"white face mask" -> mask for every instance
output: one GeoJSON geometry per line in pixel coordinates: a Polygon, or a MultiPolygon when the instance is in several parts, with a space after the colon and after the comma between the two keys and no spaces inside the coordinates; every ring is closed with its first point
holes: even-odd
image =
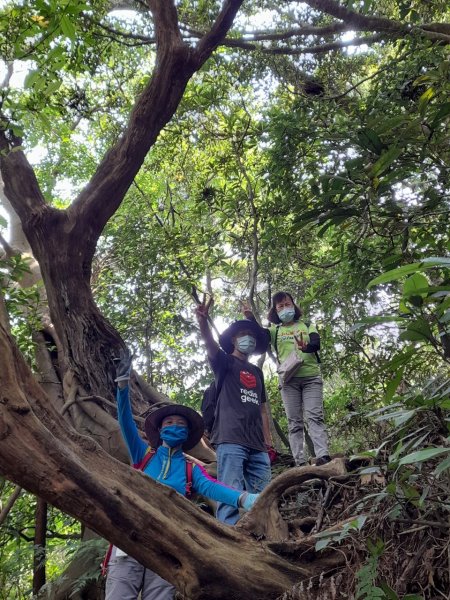
{"type": "Polygon", "coordinates": [[[236,349],[240,352],[244,354],[248,355],[254,352],[256,348],[256,339],[252,336],[248,335],[244,335],[236,339],[236,349]]]}
{"type": "Polygon", "coordinates": [[[278,316],[283,323],[287,323],[291,322],[294,318],[295,314],[295,308],[293,307],[286,307],[277,312],[278,316]]]}

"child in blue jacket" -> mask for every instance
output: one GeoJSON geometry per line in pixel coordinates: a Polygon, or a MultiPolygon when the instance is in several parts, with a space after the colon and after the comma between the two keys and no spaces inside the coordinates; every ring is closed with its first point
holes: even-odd
{"type": "MultiPolygon", "coordinates": [[[[188,464],[183,452],[192,449],[201,439],[204,429],[203,419],[197,412],[186,406],[171,404],[155,407],[145,420],[145,432],[150,445],[142,440],[133,419],[129,399],[129,390],[128,383],[131,367],[131,357],[128,352],[121,355],[116,368],[118,388],[117,395],[119,424],[133,464],[150,477],[174,489],[181,494],[189,496],[191,490],[213,500],[250,511],[259,494],[251,494],[228,487],[215,480],[198,464],[188,464]]],[[[140,592],[142,600],[172,600],[176,590],[172,585],[113,545],[108,565],[105,600],[137,600],[140,592]]]]}

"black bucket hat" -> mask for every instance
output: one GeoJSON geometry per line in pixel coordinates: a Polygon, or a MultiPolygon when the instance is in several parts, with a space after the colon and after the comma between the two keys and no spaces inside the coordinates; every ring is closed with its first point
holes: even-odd
{"type": "Polygon", "coordinates": [[[182,446],[183,450],[187,451],[191,449],[201,440],[204,430],[204,422],[202,416],[192,409],[186,406],[173,403],[163,402],[158,402],[151,407],[146,417],[144,426],[147,438],[152,448],[157,448],[162,442],[159,432],[163,419],[168,416],[173,415],[179,415],[183,417],[188,421],[189,429],[189,434],[187,439],[182,446]]]}
{"type": "Polygon", "coordinates": [[[249,330],[256,339],[256,346],[254,354],[262,354],[267,351],[270,339],[269,332],[260,326],[256,321],[244,319],[236,321],[229,326],[219,337],[219,342],[224,351],[228,354],[232,353],[234,349],[232,338],[235,337],[238,332],[244,330],[249,330]]]}

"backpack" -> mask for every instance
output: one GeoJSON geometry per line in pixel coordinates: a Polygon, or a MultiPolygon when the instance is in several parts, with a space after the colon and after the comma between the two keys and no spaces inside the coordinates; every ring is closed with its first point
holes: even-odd
{"type": "MultiPolygon", "coordinates": [[[[193,464],[190,460],[186,460],[186,482],[185,495],[189,500],[192,495],[192,478],[193,464]]],[[[141,461],[138,463],[133,464],[133,468],[137,470],[143,471],[152,458],[156,455],[156,450],[149,447],[141,461]]],[[[105,555],[105,557],[101,565],[101,573],[104,578],[107,573],[107,568],[112,554],[113,544],[110,543],[105,555]]]]}
{"type": "MultiPolygon", "coordinates": [[[[282,324],[277,324],[276,327],[275,337],[274,344],[274,348],[276,355],[277,360],[279,363],[278,353],[278,349],[277,342],[279,329],[281,325],[282,324]]],[[[321,364],[321,360],[318,352],[316,351],[314,354],[316,358],[318,364],[321,364]]],[[[306,321],[304,322],[307,328],[309,334],[309,328],[311,324],[311,322],[310,321],[306,321]]]]}
{"type": "Polygon", "coordinates": [[[212,381],[208,387],[204,390],[203,395],[201,406],[201,410],[205,426],[205,431],[208,435],[210,433],[214,424],[218,393],[217,392],[215,381],[212,381]]]}

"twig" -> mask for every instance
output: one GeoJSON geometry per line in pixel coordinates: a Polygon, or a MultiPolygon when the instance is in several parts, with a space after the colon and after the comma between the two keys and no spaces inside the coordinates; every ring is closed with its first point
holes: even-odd
{"type": "Polygon", "coordinates": [[[312,533],[317,532],[318,532],[322,524],[326,504],[327,504],[329,496],[331,492],[332,487],[331,485],[327,485],[327,489],[323,499],[319,513],[315,524],[312,530],[312,533]]]}
{"type": "Polygon", "coordinates": [[[400,536],[415,532],[422,530],[427,528],[427,525],[421,525],[423,526],[416,527],[409,529],[403,531],[398,534],[400,536]]]}
{"type": "Polygon", "coordinates": [[[2,235],[0,232],[0,243],[4,250],[7,258],[10,258],[18,253],[14,251],[14,250],[2,235]]]}
{"type": "MultiPolygon", "coordinates": [[[[61,410],[62,416],[72,405],[82,401],[101,402],[114,409],[117,410],[116,404],[105,398],[97,395],[93,395],[89,396],[78,396],[70,398],[68,400],[63,406],[61,410]]],[[[146,420],[144,418],[136,416],[135,419],[143,423],[146,420]]]]}
{"type": "Polygon", "coordinates": [[[418,520],[408,519],[396,518],[393,522],[422,525],[430,527],[435,527],[445,529],[450,529],[450,523],[439,522],[437,521],[432,521],[417,519],[418,520]]]}

